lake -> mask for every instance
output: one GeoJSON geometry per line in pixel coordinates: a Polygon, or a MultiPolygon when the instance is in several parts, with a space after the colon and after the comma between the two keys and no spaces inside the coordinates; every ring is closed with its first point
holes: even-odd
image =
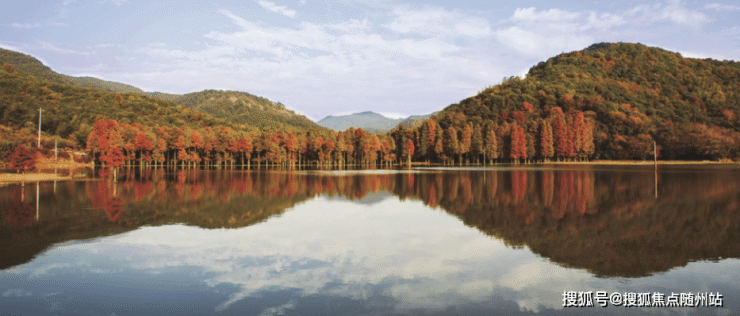
{"type": "Polygon", "coordinates": [[[646,166],[624,165],[557,165],[499,165],[490,167],[347,170],[119,170],[117,182],[106,172],[97,170],[93,179],[4,185],[0,189],[0,315],[351,315],[626,314],[728,315],[740,313],[740,164],[646,166]]]}

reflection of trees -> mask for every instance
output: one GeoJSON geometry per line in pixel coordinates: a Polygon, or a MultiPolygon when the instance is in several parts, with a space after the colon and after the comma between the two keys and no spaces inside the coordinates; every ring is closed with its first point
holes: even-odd
{"type": "Polygon", "coordinates": [[[8,209],[6,217],[6,221],[10,224],[14,231],[18,232],[23,231],[27,223],[33,220],[35,216],[35,208],[33,205],[24,203],[24,187],[20,186],[15,186],[11,191],[11,199],[6,205],[8,209]]]}
{"type": "MultiPolygon", "coordinates": [[[[454,170],[444,172],[371,174],[330,174],[269,171],[135,170],[122,170],[119,176],[125,181],[111,182],[104,173],[101,180],[66,184],[54,196],[62,196],[60,208],[68,211],[43,214],[32,231],[22,229],[33,216],[33,209],[18,202],[20,188],[14,187],[9,195],[0,192],[0,204],[9,205],[4,222],[13,229],[0,230],[6,248],[25,252],[25,261],[55,242],[121,233],[146,225],[181,223],[207,228],[242,227],[263,221],[317,195],[340,196],[352,200],[361,199],[372,192],[390,191],[401,199],[417,199],[431,207],[440,207],[470,225],[515,247],[526,246],[536,253],[564,265],[588,269],[601,276],[642,276],[684,265],[689,261],[740,256],[740,214],[737,210],[740,191],[736,172],[661,172],[659,200],[654,197],[654,178],[643,172],[603,172],[582,166],[575,170],[534,170],[476,171],[454,170]]],[[[5,260],[0,268],[19,263],[19,259],[5,260]]]]}
{"type": "Polygon", "coordinates": [[[737,211],[739,194],[736,172],[699,173],[666,173],[661,175],[660,199],[654,199],[653,177],[640,172],[598,172],[588,169],[573,170],[501,171],[480,172],[454,171],[449,173],[421,174],[418,182],[426,185],[419,198],[431,207],[440,206],[466,223],[513,246],[528,246],[532,251],[563,265],[584,268],[602,276],[642,276],[684,265],[690,261],[734,257],[740,257],[740,216],[737,211]]]}

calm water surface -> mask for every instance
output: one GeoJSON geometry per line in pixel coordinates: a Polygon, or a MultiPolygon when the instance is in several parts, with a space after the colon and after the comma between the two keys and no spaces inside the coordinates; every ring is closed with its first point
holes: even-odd
{"type": "Polygon", "coordinates": [[[727,315],[740,313],[740,165],[673,166],[627,166],[540,165],[458,169],[426,168],[407,170],[299,170],[203,171],[123,170],[115,182],[104,172],[91,180],[0,185],[0,315],[305,315],[634,314],[727,315]],[[563,307],[565,291],[620,293],[663,293],[667,298],[673,293],[721,293],[723,307],[628,307],[611,304],[607,307],[563,307]]]}

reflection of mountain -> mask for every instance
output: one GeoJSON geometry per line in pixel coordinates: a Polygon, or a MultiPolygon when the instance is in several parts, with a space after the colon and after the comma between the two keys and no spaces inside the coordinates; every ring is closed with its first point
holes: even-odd
{"type": "Polygon", "coordinates": [[[116,234],[136,229],[142,226],[178,223],[206,228],[235,228],[256,224],[320,194],[332,199],[348,199],[370,206],[394,195],[402,200],[416,199],[431,207],[440,207],[466,224],[516,247],[528,247],[534,252],[564,266],[584,268],[600,276],[638,277],[668,270],[692,261],[740,257],[740,190],[738,169],[704,167],[698,172],[667,166],[658,174],[660,185],[657,199],[652,169],[634,169],[623,171],[603,167],[578,166],[565,170],[456,170],[428,173],[360,173],[341,176],[271,171],[256,172],[200,171],[181,170],[174,173],[146,170],[142,174],[126,173],[117,181],[64,182],[52,195],[50,182],[41,186],[40,220],[34,221],[29,197],[35,188],[27,185],[23,191],[17,187],[0,191],[0,206],[9,206],[8,210],[1,209],[0,246],[5,254],[0,261],[0,269],[26,262],[48,246],[64,241],[116,234]],[[25,191],[26,201],[18,200],[25,191]]]}
{"type": "MultiPolygon", "coordinates": [[[[390,198],[394,198],[395,195],[387,191],[380,191],[376,192],[369,192],[363,197],[354,201],[355,203],[370,206],[377,204],[386,200],[390,198]]],[[[337,196],[329,198],[329,200],[348,200],[344,197],[335,197],[337,196]]]]}

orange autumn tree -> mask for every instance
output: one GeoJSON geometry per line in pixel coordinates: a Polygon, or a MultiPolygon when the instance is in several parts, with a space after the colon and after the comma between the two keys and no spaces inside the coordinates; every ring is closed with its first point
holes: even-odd
{"type": "Polygon", "coordinates": [[[405,145],[405,149],[407,156],[409,167],[411,164],[411,158],[414,152],[414,145],[411,139],[408,139],[405,145]]]}
{"type": "Polygon", "coordinates": [[[139,132],[136,137],[135,145],[135,149],[139,151],[139,157],[140,155],[139,161],[141,167],[142,161],[146,161],[149,156],[149,152],[151,152],[154,147],[152,143],[144,133],[139,132]]]}
{"type": "Polygon", "coordinates": [[[546,121],[542,121],[540,125],[540,155],[543,159],[544,162],[548,162],[551,157],[552,159],[554,152],[553,141],[553,137],[552,126],[546,121]]]}
{"type": "Polygon", "coordinates": [[[237,146],[238,150],[242,155],[242,168],[244,165],[245,160],[247,163],[248,168],[251,168],[250,163],[251,153],[253,149],[251,137],[247,138],[243,137],[240,137],[237,143],[237,146]]]}

